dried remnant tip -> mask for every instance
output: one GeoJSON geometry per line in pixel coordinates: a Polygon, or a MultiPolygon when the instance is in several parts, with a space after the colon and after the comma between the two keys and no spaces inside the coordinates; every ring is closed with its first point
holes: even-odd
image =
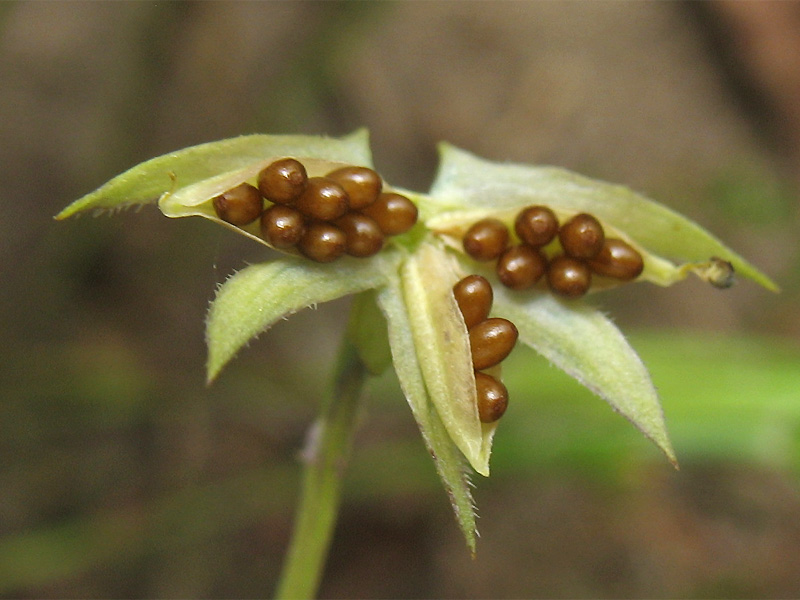
{"type": "Polygon", "coordinates": [[[735,271],[733,265],[729,262],[717,257],[712,257],[710,260],[698,274],[716,288],[725,289],[731,287],[735,281],[735,271]]]}

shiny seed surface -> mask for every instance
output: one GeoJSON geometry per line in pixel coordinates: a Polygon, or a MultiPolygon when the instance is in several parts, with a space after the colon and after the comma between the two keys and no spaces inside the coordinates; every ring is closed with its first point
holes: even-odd
{"type": "Polygon", "coordinates": [[[507,408],[508,404],[508,391],[504,384],[495,378],[488,374],[476,371],[475,374],[477,397],[477,402],[480,421],[484,423],[491,423],[496,421],[503,415],[507,408]]]}
{"type": "Polygon", "coordinates": [[[346,236],[340,229],[329,223],[317,221],[310,224],[297,246],[301,253],[311,260],[322,263],[332,262],[341,256],[346,251],[346,236]]]}
{"type": "Polygon", "coordinates": [[[214,198],[212,203],[218,218],[237,226],[246,225],[256,220],[260,215],[263,209],[263,200],[258,189],[248,183],[243,183],[214,198]]]}
{"type": "Polygon", "coordinates": [[[562,255],[551,260],[547,273],[547,279],[550,289],[560,295],[569,298],[577,298],[585,294],[591,285],[591,272],[588,266],[582,261],[562,255]]]}
{"type": "Polygon", "coordinates": [[[492,218],[487,218],[474,223],[464,235],[463,244],[465,252],[474,259],[478,261],[489,261],[498,258],[508,245],[509,239],[509,230],[502,221],[492,218]]]}
{"type": "Polygon", "coordinates": [[[291,205],[298,199],[305,189],[308,177],[304,165],[295,159],[285,158],[276,161],[261,170],[258,176],[258,187],[262,195],[271,202],[291,205]]]}
{"type": "Polygon", "coordinates": [[[586,213],[580,213],[562,225],[559,231],[559,239],[566,255],[574,258],[591,259],[599,253],[603,246],[605,236],[602,226],[596,218],[586,213]]]}
{"type": "Polygon", "coordinates": [[[626,281],[634,279],[640,275],[644,267],[643,259],[640,253],[624,241],[616,238],[607,238],[599,254],[588,262],[590,267],[596,274],[626,281]]]}
{"type": "Polygon", "coordinates": [[[331,221],[343,216],[349,209],[349,200],[347,194],[339,184],[332,180],[322,177],[310,177],[308,181],[304,192],[296,201],[295,207],[306,216],[323,221],[331,221]]]}
{"type": "Polygon", "coordinates": [[[490,312],[493,300],[493,290],[488,280],[479,275],[473,274],[462,279],[454,285],[453,292],[457,303],[468,329],[487,319],[490,312]]]}
{"type": "Polygon", "coordinates": [[[501,318],[489,318],[476,325],[469,330],[469,337],[473,366],[477,370],[483,370],[498,364],[507,357],[515,345],[518,335],[517,327],[508,320],[501,318]]]}
{"type": "Polygon", "coordinates": [[[301,213],[295,209],[281,204],[274,204],[262,214],[260,222],[262,236],[272,247],[284,249],[295,246],[302,238],[306,230],[305,219],[301,213]]]}
{"type": "Polygon", "coordinates": [[[335,181],[342,187],[349,196],[351,210],[360,210],[376,201],[382,190],[382,180],[378,173],[368,167],[346,166],[328,173],[326,177],[335,181]]]}
{"type": "Polygon", "coordinates": [[[532,246],[544,246],[553,240],[558,232],[559,226],[558,219],[554,213],[550,208],[536,205],[528,207],[522,210],[517,216],[515,220],[515,232],[520,240],[532,246]]]}
{"type": "Polygon", "coordinates": [[[416,223],[418,216],[418,210],[415,204],[408,198],[402,195],[390,192],[385,192],[380,194],[375,202],[360,211],[374,220],[385,235],[392,236],[407,232],[416,223]]]}
{"type": "Polygon", "coordinates": [[[507,249],[498,259],[496,266],[496,272],[501,282],[506,286],[515,290],[523,290],[531,287],[545,274],[547,267],[547,259],[539,249],[526,244],[520,244],[507,249]]]}
{"type": "Polygon", "coordinates": [[[376,222],[365,215],[354,212],[350,212],[335,221],[334,224],[343,231],[346,237],[346,253],[352,256],[361,258],[371,256],[380,251],[384,242],[384,236],[376,222]]]}

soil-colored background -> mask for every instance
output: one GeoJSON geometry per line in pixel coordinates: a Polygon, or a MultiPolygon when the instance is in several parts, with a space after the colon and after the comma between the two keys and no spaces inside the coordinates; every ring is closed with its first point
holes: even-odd
{"type": "MultiPolygon", "coordinates": [[[[185,146],[251,132],[341,135],[361,126],[370,128],[376,166],[388,181],[424,190],[435,175],[437,141],[446,140],[489,159],[559,165],[641,190],[706,226],[779,282],[784,291],[776,296],[745,282],[723,293],[693,280],[663,291],[650,285],[626,286],[596,300],[625,331],[689,332],[700,337],[751,336],[796,348],[800,339],[797,187],[800,183],[800,6],[799,2],[728,3],[527,2],[17,3],[0,4],[0,279],[0,581],[0,595],[36,597],[183,597],[261,596],[271,594],[289,532],[298,468],[294,459],[323,388],[347,303],[339,302],[297,315],[250,346],[212,388],[204,388],[203,317],[217,283],[244,264],[270,258],[270,253],[207,222],[165,220],[156,209],[54,223],[51,217],[67,204],[137,162],[185,146]]],[[[321,595],[331,597],[783,597],[800,595],[800,497],[795,471],[746,458],[695,455],[676,474],[636,437],[624,438],[621,464],[601,458],[561,462],[530,455],[509,459],[501,427],[492,479],[476,481],[481,534],[477,561],[470,560],[402,398],[389,381],[376,389],[357,444],[354,469],[321,595]]],[[[789,432],[790,464],[798,466],[800,432],[795,421],[789,432]]],[[[512,417],[534,429],[541,408],[528,406],[512,417]]],[[[565,425],[564,435],[577,449],[582,438],[565,425]]]]}

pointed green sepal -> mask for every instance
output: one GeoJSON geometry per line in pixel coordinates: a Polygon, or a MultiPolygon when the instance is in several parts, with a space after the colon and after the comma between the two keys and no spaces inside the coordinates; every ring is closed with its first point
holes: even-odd
{"type": "Polygon", "coordinates": [[[616,411],[623,415],[659,447],[673,464],[677,466],[677,461],[669,439],[659,399],[648,372],[638,356],[615,325],[599,311],[578,301],[562,301],[548,294],[526,299],[499,286],[495,291],[494,305],[496,311],[514,322],[518,329],[520,341],[531,347],[604,400],[616,411]]]}
{"type": "Polygon", "coordinates": [[[214,380],[226,363],[249,341],[270,327],[279,319],[309,306],[381,286],[389,273],[396,272],[400,254],[393,251],[385,251],[367,261],[348,258],[341,259],[334,264],[316,264],[304,259],[289,257],[247,267],[230,277],[220,288],[208,314],[206,335],[208,347],[207,377],[209,382],[214,380]]]}
{"type": "Polygon", "coordinates": [[[73,202],[57,215],[55,219],[64,219],[82,211],[118,209],[157,201],[163,194],[174,194],[187,187],[223,174],[239,171],[253,165],[265,165],[275,159],[288,156],[305,157],[314,157],[334,162],[369,165],[371,161],[367,131],[363,129],[341,139],[316,136],[284,135],[247,135],[198,145],[150,159],[117,176],[96,190],[73,202]]]}
{"type": "Polygon", "coordinates": [[[409,309],[404,302],[400,279],[394,276],[387,286],[378,292],[378,303],[386,318],[394,368],[403,391],[449,498],[458,524],[473,555],[476,549],[476,533],[475,513],[464,456],[453,441],[436,408],[430,400],[423,376],[414,341],[409,334],[411,327],[411,317],[409,309]]]}
{"type": "Polygon", "coordinates": [[[420,209],[426,223],[431,229],[457,235],[481,217],[492,216],[511,221],[521,208],[535,204],[547,205],[562,217],[588,211],[614,234],[630,242],[645,257],[645,270],[641,278],[663,285],[669,285],[683,278],[691,271],[712,282],[720,260],[729,263],[735,272],[756,282],[770,290],[777,291],[778,287],[773,281],[703,228],[679,214],[622,186],[591,179],[561,168],[498,163],[490,162],[447,144],[440,144],[441,164],[429,196],[420,199],[420,209]]]}

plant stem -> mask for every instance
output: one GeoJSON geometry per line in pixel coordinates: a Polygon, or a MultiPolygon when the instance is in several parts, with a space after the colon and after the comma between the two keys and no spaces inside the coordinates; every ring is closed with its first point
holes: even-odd
{"type": "Polygon", "coordinates": [[[344,336],[336,368],[333,393],[323,407],[321,414],[310,432],[303,456],[305,462],[300,501],[289,548],[275,598],[297,599],[314,597],[322,576],[336,520],[340,499],[341,484],[354,433],[358,403],[367,374],[366,369],[352,343],[344,336]]]}

